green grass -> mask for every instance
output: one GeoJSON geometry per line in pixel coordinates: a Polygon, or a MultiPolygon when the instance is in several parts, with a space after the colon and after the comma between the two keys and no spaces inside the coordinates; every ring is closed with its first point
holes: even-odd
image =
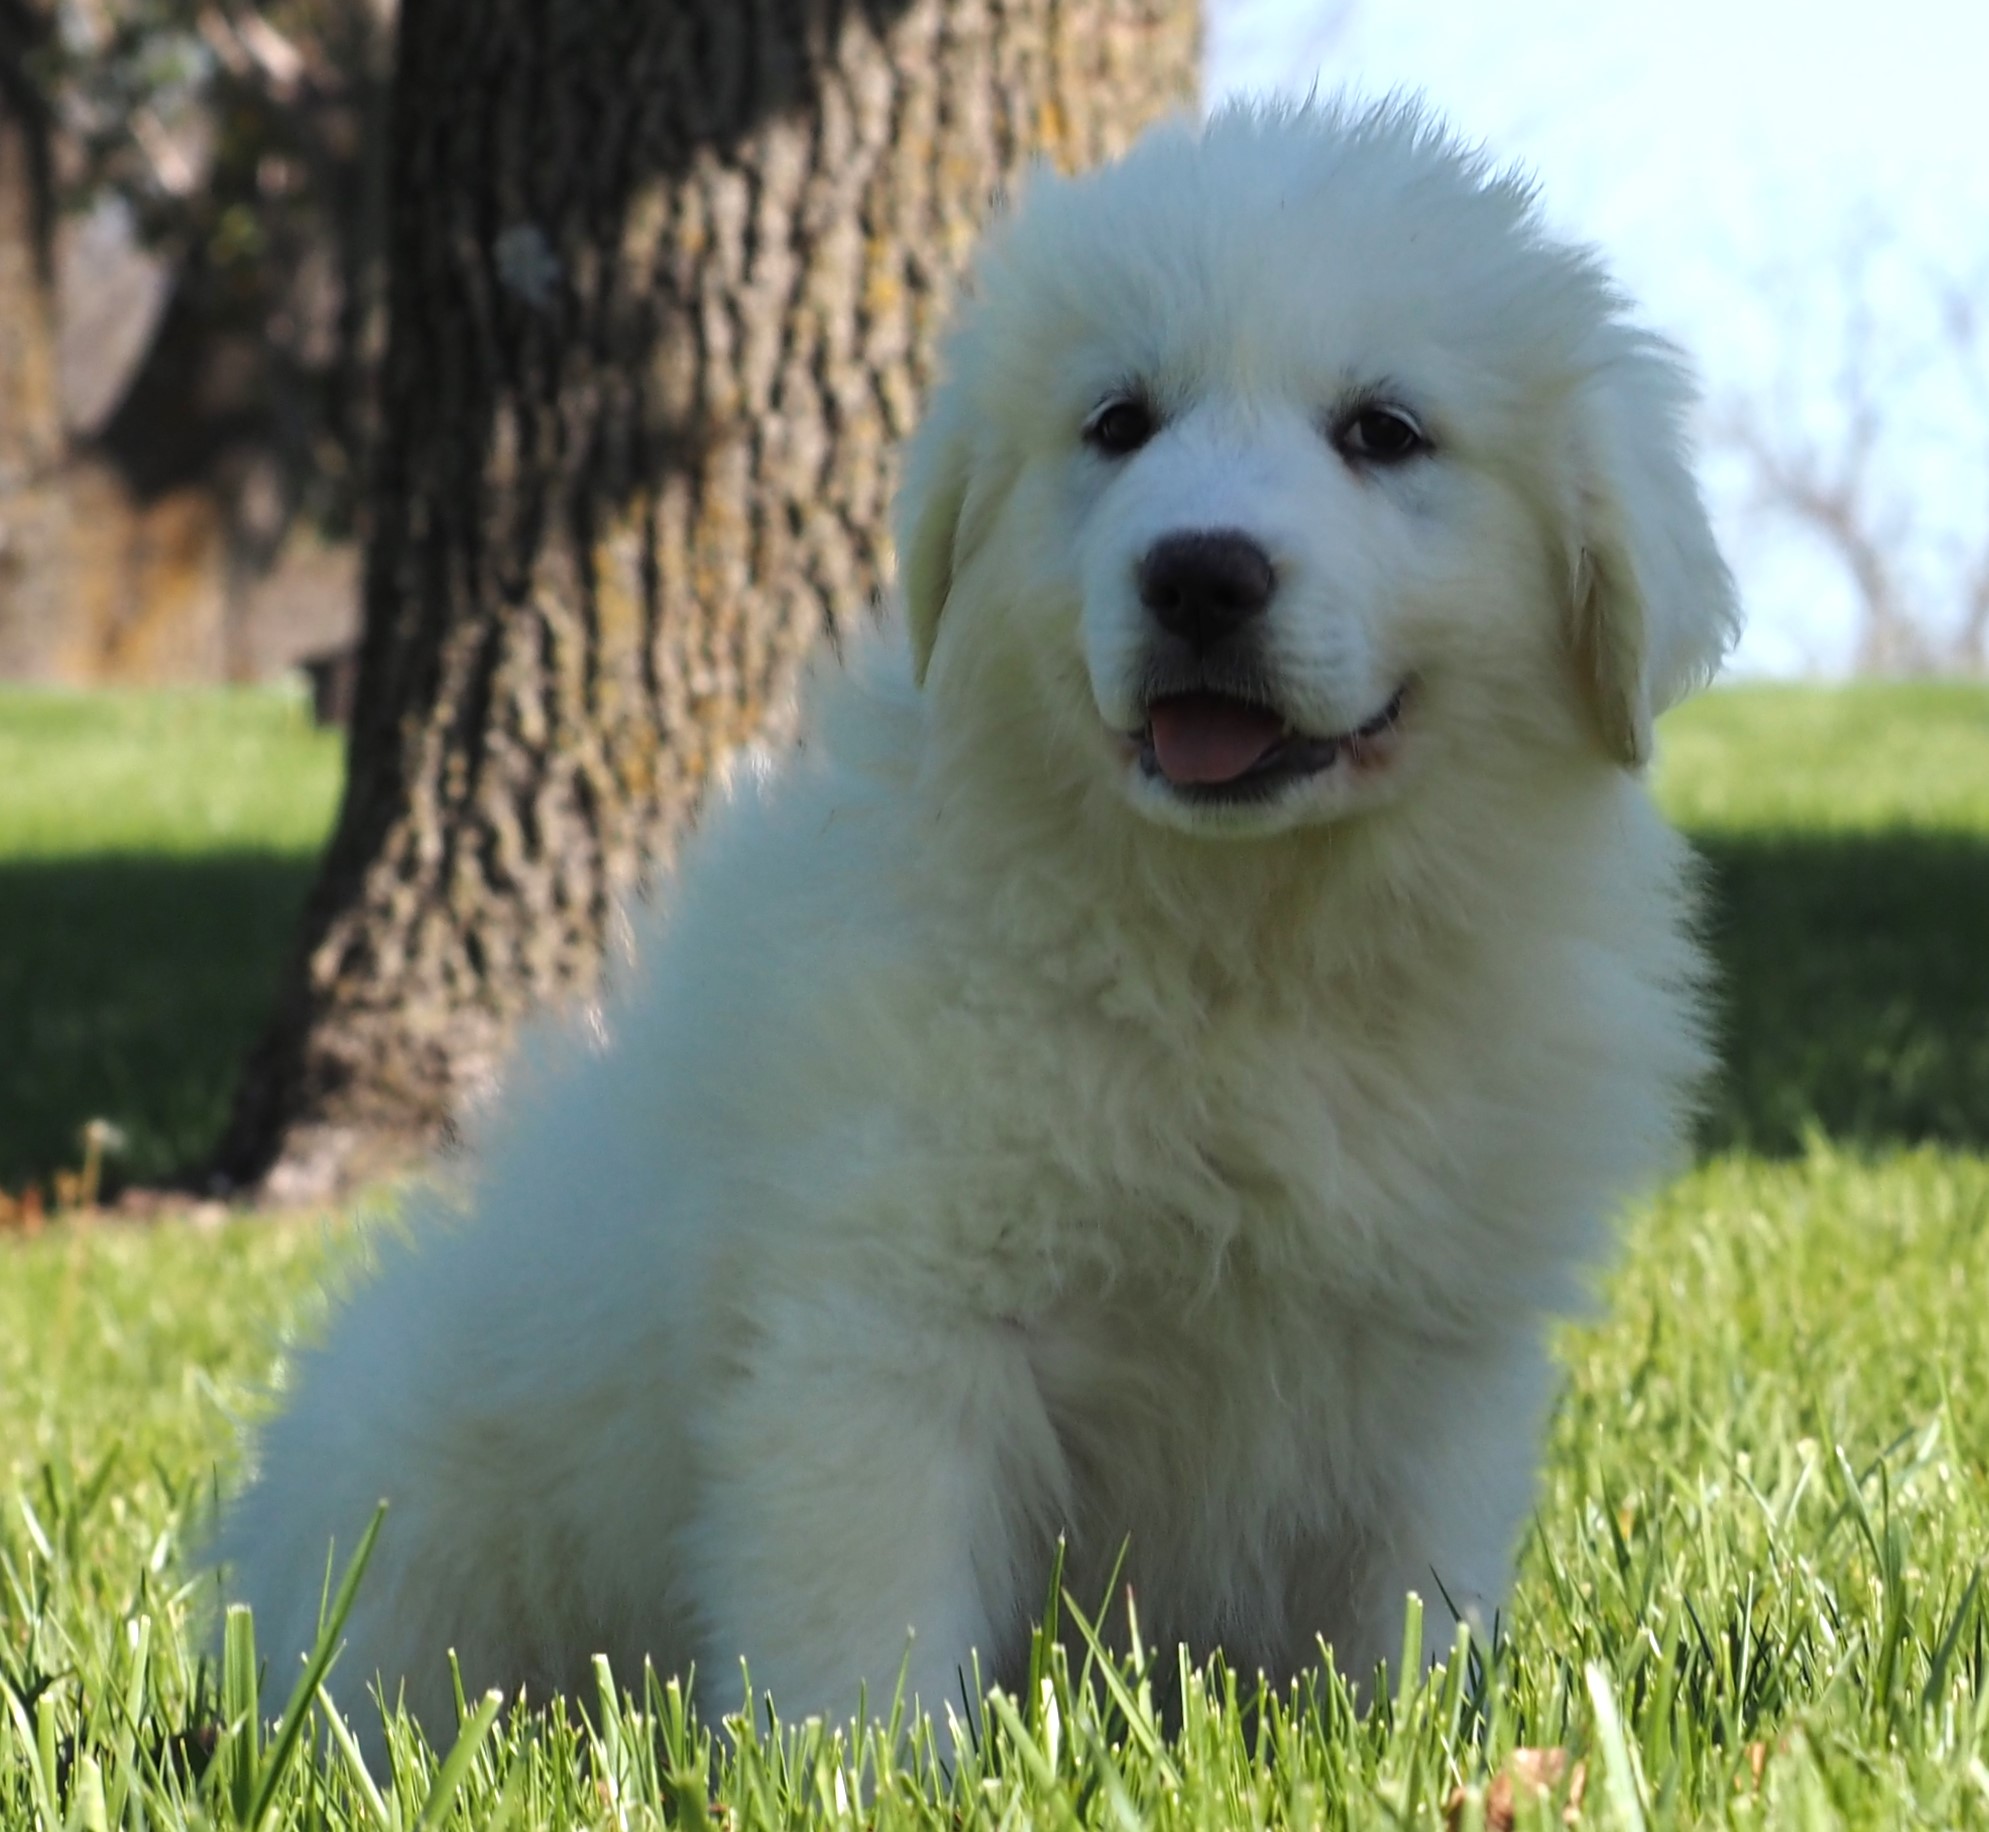
{"type": "Polygon", "coordinates": [[[1726,974],[1726,1081],[1707,1125],[1706,1144],[1783,1156],[1800,1150],[1810,1130],[1869,1148],[1920,1141],[1989,1148],[1989,692],[1976,685],[1864,686],[1840,692],[1766,686],[1705,696],[1666,721],[1660,781],[1671,812],[1693,835],[1711,868],[1713,943],[1726,974]]]}
{"type": "MultiPolygon", "coordinates": [[[[251,1713],[243,1647],[227,1672],[197,1670],[203,1587],[179,1561],[242,1415],[321,1272],[350,1262],[354,1230],[234,1220],[207,1232],[69,1223],[0,1248],[0,1826],[36,1826],[792,1825],[828,1821],[894,1826],[1436,1826],[1460,1786],[1459,1824],[1482,1823],[1486,1788],[1516,1747],[1558,1746],[1585,1763],[1580,1824],[1989,1827],[1989,1630],[1977,1581],[1989,1523],[1989,691],[1905,687],[1840,693],[1763,688],[1712,696],[1668,722],[1662,793],[1710,853],[1734,1068],[1707,1118],[1701,1162],[1640,1214],[1594,1321],[1563,1334],[1569,1386],[1548,1447],[1538,1523],[1496,1657],[1355,1705],[1331,1675],[1267,1702],[1231,1675],[1192,1679],[1170,1724],[1138,1685],[1077,1687],[1054,1658],[1025,1698],[994,1708],[986,1747],[946,1777],[915,1751],[744,1724],[700,1729],[670,1687],[623,1674],[638,1703],[593,1696],[558,1720],[484,1719],[448,1765],[403,1741],[391,1774],[364,1782],[323,1726],[287,1745],[253,1724],[280,1716],[289,1676],[270,1674],[251,1713]],[[177,1734],[218,1715],[224,1724],[199,1779],[177,1734]]],[[[227,711],[309,759],[291,715],[248,700],[227,711]]],[[[1568,1779],[1542,1801],[1519,1790],[1520,1825],[1560,1826],[1568,1779]]],[[[298,828],[323,820],[330,780],[298,771],[298,828]]],[[[0,829],[0,887],[43,828],[0,829]]],[[[155,779],[186,784],[202,770],[162,755],[155,779]]],[[[205,719],[181,726],[189,750],[217,741],[205,719]]],[[[279,794],[242,818],[280,829],[279,794]]],[[[334,1667],[328,1689],[354,1715],[363,1708],[334,1667]]],[[[56,760],[43,780],[65,789],[84,777],[56,760]]],[[[128,857],[149,857],[142,825],[121,835],[128,857]]],[[[50,1012],[74,993],[38,987],[50,1012]]],[[[140,1101],[171,1099],[139,1076],[140,1101]]]]}
{"type": "Polygon", "coordinates": [[[0,1080],[0,1190],[16,1191],[78,1161],[78,1129],[92,1117],[112,1120],[129,1141],[112,1170],[131,1182],[160,1180],[198,1160],[222,1127],[236,1069],[263,1016],[310,883],[313,858],[332,815],[342,766],[338,736],[317,731],[297,697],[262,691],[87,695],[0,689],[0,1080]]]}

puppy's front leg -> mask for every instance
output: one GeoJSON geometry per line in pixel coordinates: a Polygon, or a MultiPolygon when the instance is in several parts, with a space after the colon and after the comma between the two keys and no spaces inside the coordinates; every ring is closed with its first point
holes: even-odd
{"type": "Polygon", "coordinates": [[[716,1401],[700,1413],[698,1486],[684,1549],[700,1631],[699,1690],[708,1701],[730,1704],[741,1657],[756,1694],[770,1694],[783,1719],[849,1720],[863,1702],[874,1716],[887,1713],[902,1673],[908,1698],[939,1717],[960,1706],[976,1667],[990,1680],[1017,1651],[1044,1575],[1036,1569],[1062,1480],[1060,1454],[1020,1343],[981,1319],[916,1317],[872,1297],[818,1293],[756,1318],[749,1351],[728,1370],[716,1401]]]}
{"type": "Polygon", "coordinates": [[[1363,1680],[1376,1659],[1399,1664],[1407,1591],[1422,1596],[1422,1666],[1448,1658],[1461,1616],[1481,1638],[1488,1634],[1512,1580],[1512,1561],[1534,1497],[1534,1475],[1554,1371],[1537,1341],[1524,1339],[1515,1345],[1471,1345],[1451,1355],[1420,1354],[1405,1377],[1389,1443],[1393,1463],[1377,1457],[1373,1509],[1358,1537],[1367,1550],[1356,1566],[1355,1607],[1342,1667],[1363,1680]]]}

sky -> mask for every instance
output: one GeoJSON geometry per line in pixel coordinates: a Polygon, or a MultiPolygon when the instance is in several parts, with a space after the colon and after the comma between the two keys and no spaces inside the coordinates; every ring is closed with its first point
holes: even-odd
{"type": "Polygon", "coordinates": [[[1708,395],[1701,431],[1708,494],[1750,617],[1737,672],[1811,675],[1840,673],[1852,662],[1857,603],[1834,553],[1762,503],[1758,463],[1742,454],[1743,439],[1830,458],[1849,450],[1847,373],[1863,376],[1877,433],[1864,489],[1917,614],[1935,634],[1954,626],[1970,562],[1989,563],[1989,6],[1954,0],[1668,0],[1208,0],[1207,94],[1349,86],[1367,94],[1417,90],[1463,135],[1535,174],[1554,227],[1599,246],[1653,324],[1687,348],[1708,395]],[[1954,289],[1981,306],[1978,341],[1957,347],[1942,311],[1954,289]]]}

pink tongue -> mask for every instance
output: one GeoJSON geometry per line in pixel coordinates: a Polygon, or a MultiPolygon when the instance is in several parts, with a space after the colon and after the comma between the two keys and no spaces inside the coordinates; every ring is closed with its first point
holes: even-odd
{"type": "Polygon", "coordinates": [[[1216,694],[1186,694],[1156,701],[1151,708],[1151,729],[1156,760],[1163,775],[1175,785],[1226,783],[1241,777],[1262,760],[1284,734],[1284,722],[1273,712],[1216,694]]]}

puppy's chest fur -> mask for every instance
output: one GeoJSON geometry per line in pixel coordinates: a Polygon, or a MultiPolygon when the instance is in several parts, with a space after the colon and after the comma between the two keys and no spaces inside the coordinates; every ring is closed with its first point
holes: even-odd
{"type": "Polygon", "coordinates": [[[1100,1605],[1122,1556],[1150,1635],[1187,1639],[1278,1670],[1316,1632],[1353,1635],[1362,1625],[1332,1615],[1357,1589],[1341,1579],[1371,1553],[1418,1457],[1425,1407],[1471,1357],[1487,1289],[1486,1248],[1503,1195],[1475,1167],[1466,1112],[1481,1069],[1417,1047],[1418,1015],[1402,1008],[1378,1024],[1363,1013],[1254,1002],[1199,1008],[1192,1035],[1135,1027],[1096,1004],[976,1014],[968,1002],[953,1021],[972,1025],[982,1101],[953,1102],[938,1078],[927,1089],[949,1161],[975,1167],[955,1184],[953,1285],[1017,1341],[1059,1448],[1064,1481],[1053,1525],[1068,1537],[1066,1576],[1074,1600],[1100,1605]]]}
{"type": "Polygon", "coordinates": [[[941,1055],[972,1063],[976,1090],[949,1090],[941,1074],[918,1097],[945,1158],[976,1167],[961,1181],[951,1249],[983,1281],[994,1311],[1030,1323],[1061,1317],[1153,1319],[1161,1356],[1171,1335],[1219,1332],[1234,1311],[1259,1329],[1288,1308],[1296,1318],[1362,1315],[1419,1334],[1467,1329],[1485,1220],[1464,1111],[1473,1101],[1474,1065],[1416,1046],[1421,1013],[1403,1008],[1381,1017],[1352,1001],[1184,1000],[1170,1024],[1132,1022],[1102,999],[1080,1004],[1051,995],[1037,1009],[957,1007],[944,1026],[964,1032],[941,1055]]]}

